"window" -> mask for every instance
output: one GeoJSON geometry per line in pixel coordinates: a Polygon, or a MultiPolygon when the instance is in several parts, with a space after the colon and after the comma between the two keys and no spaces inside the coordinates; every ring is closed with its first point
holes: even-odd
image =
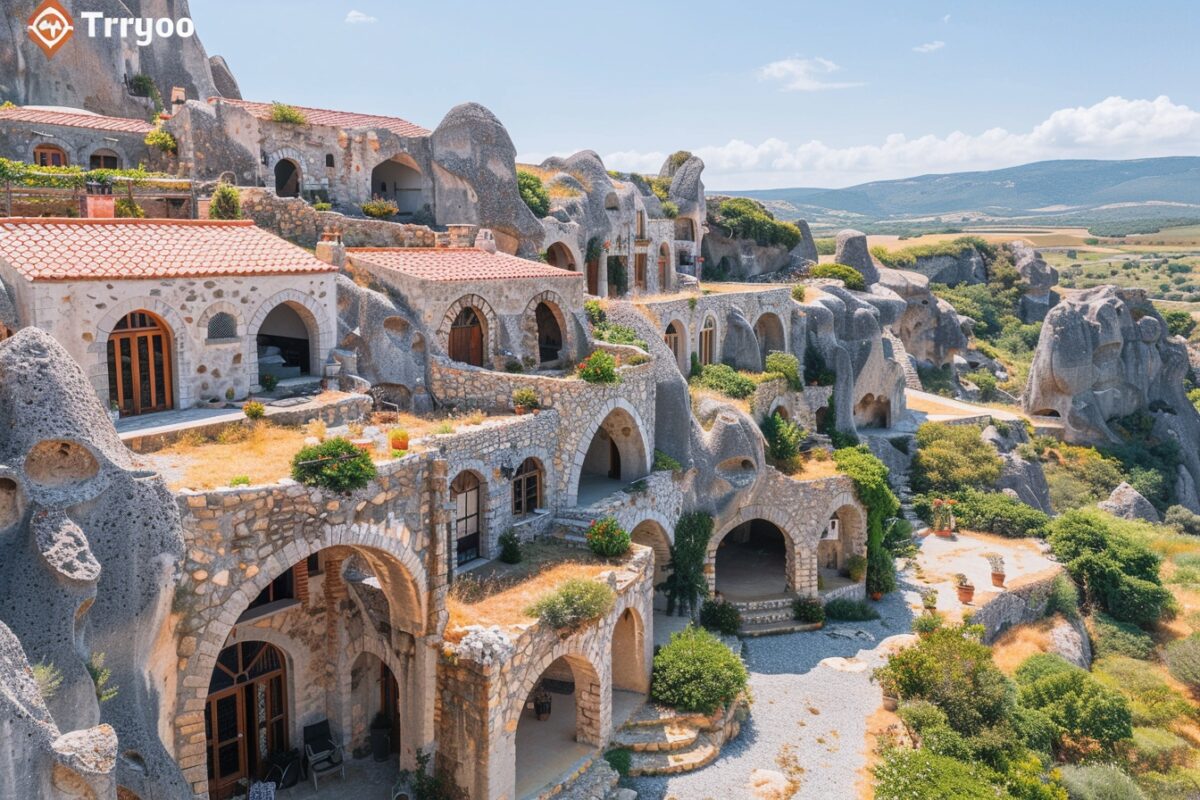
{"type": "Polygon", "coordinates": [[[89,169],[119,169],[120,160],[116,153],[110,150],[98,150],[90,156],[89,163],[89,169]]]}
{"type": "Polygon", "coordinates": [[[645,212],[641,211],[638,211],[636,217],[636,233],[637,239],[642,240],[646,239],[645,212]]]}
{"type": "Polygon", "coordinates": [[[541,489],[542,470],[536,459],[528,458],[521,465],[513,480],[513,516],[521,516],[531,513],[541,505],[540,493],[541,489]]]}
{"type": "Polygon", "coordinates": [[[481,500],[479,479],[472,473],[464,472],[455,478],[451,485],[451,497],[455,504],[454,548],[456,564],[460,566],[480,557],[481,500]]]}
{"type": "Polygon", "coordinates": [[[332,154],[327,154],[325,157],[325,166],[328,168],[332,168],[335,166],[334,155],[332,154]]]}
{"type": "Polygon", "coordinates": [[[219,312],[211,317],[207,324],[207,338],[211,340],[230,339],[237,337],[237,322],[235,317],[229,313],[219,312]]]}
{"type": "Polygon", "coordinates": [[[51,166],[60,167],[69,165],[68,157],[63,149],[55,145],[42,144],[34,147],[33,160],[35,165],[42,166],[51,166]]]}
{"type": "Polygon", "coordinates": [[[247,606],[247,611],[280,601],[285,600],[295,599],[295,583],[293,569],[289,569],[264,588],[254,600],[247,606]]]}
{"type": "Polygon", "coordinates": [[[708,317],[705,322],[699,338],[699,359],[702,365],[714,364],[715,350],[714,346],[715,340],[715,321],[712,317],[708,317]]]}
{"type": "Polygon", "coordinates": [[[320,574],[321,570],[320,556],[319,552],[311,554],[307,557],[307,565],[309,576],[320,574]]]}

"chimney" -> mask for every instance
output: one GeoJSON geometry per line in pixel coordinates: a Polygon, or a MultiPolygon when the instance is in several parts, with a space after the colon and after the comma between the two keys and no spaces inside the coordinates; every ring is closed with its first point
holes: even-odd
{"type": "Polygon", "coordinates": [[[171,104],[173,107],[181,105],[186,102],[186,93],[184,87],[174,87],[171,92],[171,104]]]}
{"type": "Polygon", "coordinates": [[[115,199],[110,187],[102,187],[96,186],[93,192],[93,186],[89,185],[87,193],[80,197],[80,216],[84,218],[101,219],[115,219],[115,199]]]}
{"type": "Polygon", "coordinates": [[[497,248],[493,232],[489,229],[484,228],[480,228],[474,242],[474,246],[478,249],[486,252],[493,253],[497,253],[497,248]]]}
{"type": "Polygon", "coordinates": [[[315,247],[315,256],[320,260],[340,268],[345,265],[346,251],[340,230],[336,228],[330,228],[323,231],[320,240],[315,247]]]}
{"type": "Polygon", "coordinates": [[[470,224],[449,224],[447,227],[449,235],[449,246],[457,248],[468,248],[473,246],[474,238],[475,226],[470,224]]]}

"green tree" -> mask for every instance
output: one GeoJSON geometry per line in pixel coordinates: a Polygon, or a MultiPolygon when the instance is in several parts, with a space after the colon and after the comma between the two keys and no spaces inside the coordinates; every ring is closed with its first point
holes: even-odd
{"type": "Polygon", "coordinates": [[[540,177],[526,170],[517,170],[517,180],[519,192],[522,199],[536,217],[543,218],[549,213],[550,203],[549,195],[540,177]]]}

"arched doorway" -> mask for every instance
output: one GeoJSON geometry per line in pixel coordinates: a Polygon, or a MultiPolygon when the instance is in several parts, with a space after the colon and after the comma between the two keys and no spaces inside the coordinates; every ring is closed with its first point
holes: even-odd
{"type": "Polygon", "coordinates": [[[563,773],[568,772],[573,764],[594,752],[595,747],[602,746],[600,725],[601,683],[596,669],[584,657],[572,655],[558,658],[543,671],[522,703],[516,730],[516,784],[514,797],[542,796],[542,789],[551,789],[558,784],[563,773]]]}
{"type": "Polygon", "coordinates": [[[224,800],[242,792],[241,782],[256,780],[266,773],[268,755],[289,750],[289,701],[287,693],[285,658],[275,646],[259,641],[247,641],[225,648],[219,655],[210,680],[205,710],[205,733],[208,756],[209,797],[215,800],[224,800]]]}
{"type": "Polygon", "coordinates": [[[611,667],[614,707],[626,704],[621,701],[633,701],[631,697],[618,697],[618,693],[642,695],[649,691],[648,676],[644,655],[645,651],[644,631],[641,619],[633,609],[627,608],[620,617],[614,627],[611,645],[611,667]]]}
{"type": "MultiPolygon", "coordinates": [[[[634,527],[631,533],[631,540],[635,543],[648,547],[652,550],[652,581],[655,587],[661,583],[671,574],[670,563],[670,541],[666,532],[659,523],[652,520],[645,520],[634,527]]],[[[656,589],[654,604],[656,608],[666,609],[666,597],[656,589]]]]}
{"type": "Polygon", "coordinates": [[[854,408],[854,417],[856,426],[867,428],[887,428],[890,423],[890,401],[885,397],[868,393],[861,398],[854,408]]]}
{"type": "Polygon", "coordinates": [[[846,503],[831,513],[821,534],[817,549],[817,563],[822,592],[829,592],[853,584],[848,569],[851,556],[866,556],[866,539],[865,518],[861,510],[852,504],[846,503]]]}
{"type": "Polygon", "coordinates": [[[539,360],[543,365],[560,360],[563,343],[562,329],[555,313],[551,306],[544,302],[539,302],[535,310],[535,318],[537,331],[539,360]]]}
{"type": "Polygon", "coordinates": [[[474,472],[464,471],[454,478],[451,484],[451,500],[455,505],[453,534],[454,540],[450,543],[457,567],[461,566],[481,556],[481,536],[483,516],[483,497],[480,478],[474,472]]]}
{"type": "Polygon", "coordinates": [[[761,358],[765,361],[767,354],[774,351],[784,352],[786,346],[784,330],[781,320],[776,314],[767,312],[761,315],[755,323],[754,330],[759,346],[761,358]]]}
{"type": "Polygon", "coordinates": [[[137,310],[122,317],[109,336],[107,344],[107,365],[110,407],[116,407],[123,417],[173,408],[172,345],[171,332],[160,318],[146,310],[137,310]]]}
{"type": "Polygon", "coordinates": [[[315,331],[310,328],[310,313],[301,306],[286,302],[274,307],[263,320],[256,333],[259,374],[271,374],[279,381],[313,373],[313,356],[316,349],[313,344],[315,331]]]}
{"type": "Polygon", "coordinates": [[[763,519],[751,519],[732,528],[718,543],[715,560],[715,588],[725,599],[737,601],[780,596],[792,590],[788,580],[788,539],[775,524],[763,519]]]}
{"type": "Polygon", "coordinates": [[[664,334],[664,342],[671,351],[676,361],[679,370],[686,375],[688,371],[686,345],[686,336],[681,322],[670,322],[664,334]]]}
{"type": "Polygon", "coordinates": [[[575,261],[569,249],[561,242],[555,242],[549,246],[546,252],[546,260],[549,265],[558,268],[571,271],[576,269],[575,261]]]}
{"type": "Polygon", "coordinates": [[[581,467],[577,495],[577,505],[587,505],[618,490],[633,481],[645,476],[647,467],[647,448],[641,430],[632,415],[624,409],[616,408],[608,414],[592,436],[581,467]]]}
{"type": "Polygon", "coordinates": [[[275,190],[278,197],[298,197],[300,193],[300,171],[298,165],[290,159],[282,159],[274,166],[275,190]]]}
{"type": "Polygon", "coordinates": [[[658,267],[658,290],[662,292],[668,292],[671,288],[671,283],[670,278],[672,269],[669,245],[664,242],[660,246],[657,265],[658,267]]]}
{"type": "Polygon", "coordinates": [[[396,202],[400,216],[410,216],[420,211],[427,201],[425,197],[422,175],[415,161],[406,154],[400,154],[388,160],[380,163],[372,170],[371,183],[372,196],[396,202]]]}
{"type": "Polygon", "coordinates": [[[599,296],[599,259],[589,259],[586,264],[586,271],[587,293],[594,296],[599,296]]]}
{"type": "Polygon", "coordinates": [[[484,332],[482,319],[478,311],[471,307],[466,307],[459,312],[452,323],[449,338],[449,356],[452,360],[480,367],[484,364],[484,332]]]}
{"type": "Polygon", "coordinates": [[[398,682],[391,669],[375,653],[363,652],[358,655],[351,668],[350,693],[351,729],[359,733],[351,744],[355,747],[374,746],[376,737],[386,737],[386,752],[395,753],[400,751],[400,698],[398,682]]]}

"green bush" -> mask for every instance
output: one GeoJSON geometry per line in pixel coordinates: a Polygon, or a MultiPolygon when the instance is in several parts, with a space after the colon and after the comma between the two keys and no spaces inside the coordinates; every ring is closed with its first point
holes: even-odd
{"type": "Polygon", "coordinates": [[[811,597],[798,597],[792,602],[793,618],[799,622],[811,624],[824,622],[826,617],[825,607],[819,599],[811,597]]]}
{"type": "Polygon", "coordinates": [[[608,613],[615,601],[615,593],[608,585],[592,580],[575,578],[566,580],[552,592],[541,597],[524,611],[526,615],[537,618],[542,623],[555,630],[574,630],[583,624],[608,613]]]}
{"type": "Polygon", "coordinates": [[[666,471],[679,472],[683,469],[682,465],[678,460],[659,450],[655,449],[652,470],[655,471],[666,471]]]}
{"type": "Polygon", "coordinates": [[[983,489],[989,487],[999,478],[1002,462],[995,449],[981,438],[982,429],[976,425],[950,425],[939,423],[925,423],[918,428],[917,439],[918,450],[913,460],[912,486],[915,491],[948,494],[970,488],[983,489]]]}
{"type": "Polygon", "coordinates": [[[848,290],[863,291],[866,287],[865,281],[861,273],[852,267],[844,264],[829,263],[825,264],[819,264],[811,268],[808,277],[842,280],[848,290]]]}
{"type": "Polygon", "coordinates": [[[706,630],[690,626],[684,630],[673,634],[668,644],[662,647],[654,657],[651,694],[653,700],[680,711],[710,714],[733,701],[746,688],[748,676],[745,666],[737,655],[706,630]]]}
{"type": "Polygon", "coordinates": [[[614,748],[605,753],[604,758],[613,769],[621,776],[627,775],[632,765],[632,752],[626,748],[614,748]]]}
{"type": "Polygon", "coordinates": [[[270,373],[262,373],[259,378],[259,383],[263,390],[269,393],[274,391],[274,390],[278,384],[278,378],[270,373]]]}
{"type": "Polygon", "coordinates": [[[791,293],[793,300],[800,302],[804,302],[806,298],[806,286],[802,284],[795,284],[792,288],[791,293]]]}
{"type": "Polygon", "coordinates": [[[986,263],[990,261],[996,256],[996,246],[977,236],[963,236],[952,240],[946,240],[924,244],[911,245],[902,249],[894,251],[883,245],[877,245],[870,249],[872,255],[885,266],[897,269],[912,270],[915,266],[918,258],[930,258],[942,256],[963,257],[971,249],[977,250],[986,263]]]}
{"type": "Polygon", "coordinates": [[[786,470],[790,470],[799,454],[801,445],[805,434],[798,424],[777,414],[769,414],[762,422],[760,426],[766,442],[766,454],[768,458],[780,465],[786,470]]]}
{"type": "Polygon", "coordinates": [[[1097,612],[1090,617],[1090,631],[1095,657],[1099,659],[1109,656],[1122,656],[1143,660],[1151,660],[1155,651],[1155,644],[1151,636],[1137,626],[1129,623],[1116,620],[1102,612],[1097,612]]]}
{"type": "Polygon", "coordinates": [[[540,407],[540,402],[538,394],[532,387],[521,387],[514,390],[511,394],[512,403],[514,407],[520,407],[528,409],[536,409],[540,407]]]}
{"type": "Polygon", "coordinates": [[[900,503],[888,484],[889,469],[866,446],[843,447],[834,452],[834,461],[839,471],[851,478],[859,500],[867,510],[867,560],[866,591],[888,593],[894,590],[896,583],[894,558],[884,545],[884,521],[897,515],[900,509],[900,503]]]}
{"type": "Polygon", "coordinates": [[[997,397],[997,388],[998,382],[996,377],[990,372],[986,370],[978,370],[965,375],[966,379],[975,384],[979,391],[979,400],[983,402],[989,402],[993,400],[997,397]]]}
{"type": "Polygon", "coordinates": [[[845,569],[846,574],[849,579],[856,583],[864,579],[867,571],[868,565],[867,559],[863,556],[858,554],[852,554],[846,558],[845,569]]]}
{"type": "Polygon", "coordinates": [[[523,559],[523,555],[520,540],[518,536],[514,530],[509,529],[498,536],[498,543],[500,548],[499,559],[502,563],[511,564],[520,563],[523,559]]]}
{"type": "Polygon", "coordinates": [[[118,218],[127,218],[140,219],[145,218],[145,213],[142,207],[134,200],[127,198],[117,198],[114,203],[115,215],[118,218]]]}
{"type": "Polygon", "coordinates": [[[307,123],[307,117],[298,109],[292,106],[278,102],[272,102],[270,120],[277,123],[302,125],[307,123]]]}
{"type": "Polygon", "coordinates": [[[585,301],[584,306],[585,313],[591,325],[596,326],[604,324],[607,320],[607,315],[602,302],[598,300],[593,299],[585,301]]]}
{"type": "Polygon", "coordinates": [[[1165,524],[1174,526],[1184,533],[1195,536],[1200,536],[1200,515],[1193,512],[1181,505],[1175,505],[1168,508],[1164,517],[1165,524]]]}
{"type": "Polygon", "coordinates": [[[886,752],[881,763],[874,768],[876,800],[1000,800],[1011,800],[1011,796],[994,785],[995,774],[982,765],[967,763],[948,756],[939,755],[925,749],[911,750],[896,748],[886,752]]]}
{"type": "Polygon", "coordinates": [[[734,604],[725,601],[705,600],[701,607],[700,616],[700,623],[705,628],[724,635],[732,636],[737,634],[741,625],[741,615],[739,609],[734,604]]]}
{"type": "MultiPolygon", "coordinates": [[[[804,356],[804,380],[808,385],[831,386],[836,382],[836,374],[827,364],[822,355],[815,347],[807,347],[804,356]]],[[[831,411],[833,407],[832,401],[830,407],[831,411]]]]}
{"type": "Polygon", "coordinates": [[[111,684],[112,671],[105,666],[106,654],[102,652],[92,652],[85,663],[86,669],[93,681],[97,701],[101,704],[111,701],[118,695],[120,686],[111,684]]]}
{"type": "Polygon", "coordinates": [[[675,541],[671,546],[670,573],[663,582],[653,587],[667,594],[667,615],[674,614],[677,608],[682,614],[690,614],[708,594],[708,579],[704,573],[704,564],[708,556],[708,541],[712,538],[713,522],[712,516],[702,511],[692,511],[681,516],[675,524],[675,541]]]}
{"type": "Polygon", "coordinates": [[[799,229],[794,224],[779,222],[760,202],[747,198],[737,197],[724,200],[714,207],[710,204],[708,214],[709,224],[722,227],[731,238],[752,239],[760,246],[780,246],[786,250],[791,250],[799,243],[801,236],[799,229]]]}
{"type": "Polygon", "coordinates": [[[1165,658],[1169,670],[1173,677],[1194,689],[1200,688],[1200,634],[1193,633],[1186,638],[1174,641],[1167,646],[1165,658]]]}
{"type": "Polygon", "coordinates": [[[887,594],[895,590],[897,586],[894,559],[890,551],[885,547],[881,541],[868,541],[867,554],[866,590],[870,595],[881,594],[887,594]]]}
{"type": "Polygon", "coordinates": [[[156,127],[147,133],[144,139],[144,144],[149,147],[168,153],[174,154],[178,152],[178,143],[174,136],[169,132],[160,127],[156,127]]]}
{"type": "Polygon", "coordinates": [[[957,502],[954,511],[960,528],[993,533],[1010,538],[1033,537],[1044,537],[1050,520],[1047,514],[1003,493],[977,491],[972,488],[952,495],[957,502]]]}
{"type": "Polygon", "coordinates": [[[772,351],[767,354],[764,366],[766,372],[781,375],[786,379],[790,388],[799,391],[804,387],[800,376],[800,367],[799,360],[793,354],[777,351],[772,351]]]}
{"type": "Polygon", "coordinates": [[[1054,653],[1038,653],[1029,657],[1019,665],[1014,674],[1016,681],[1021,685],[1029,685],[1045,677],[1080,669],[1059,655],[1054,653]]]}
{"type": "Polygon", "coordinates": [[[549,195],[540,177],[525,170],[518,169],[516,173],[518,188],[521,198],[538,219],[545,217],[549,213],[550,203],[549,195]]]}
{"type": "Polygon", "coordinates": [[[912,625],[913,632],[919,634],[929,634],[943,627],[945,621],[939,614],[922,614],[914,619],[912,625]]]}
{"type": "Polygon", "coordinates": [[[880,614],[865,601],[842,598],[836,598],[825,604],[825,617],[830,620],[841,621],[869,621],[879,619],[880,614]]]}
{"type": "Polygon", "coordinates": [[[1133,779],[1115,765],[1064,765],[1061,769],[1062,781],[1067,789],[1070,800],[1145,800],[1144,796],[1133,779]]]}
{"type": "Polygon", "coordinates": [[[215,189],[211,198],[208,214],[210,219],[221,220],[234,220],[241,219],[240,195],[237,189],[228,183],[220,183],[215,189]]]}
{"type": "Polygon", "coordinates": [[[265,414],[265,407],[262,403],[255,401],[248,401],[243,406],[243,414],[249,419],[254,420],[262,418],[265,414]]]}
{"type": "Polygon", "coordinates": [[[1061,614],[1068,619],[1075,620],[1080,617],[1078,589],[1071,579],[1060,573],[1052,583],[1046,610],[1046,615],[1061,614]]]}
{"type": "Polygon", "coordinates": [[[371,200],[364,203],[360,206],[362,213],[369,217],[377,219],[388,219],[395,216],[399,213],[399,207],[394,201],[376,197],[371,200]]]}
{"type": "Polygon", "coordinates": [[[922,390],[943,396],[952,398],[956,396],[958,387],[954,379],[953,365],[946,365],[941,367],[929,366],[918,364],[916,368],[922,390]]]}
{"type": "Polygon", "coordinates": [[[598,555],[609,558],[624,555],[629,549],[631,542],[630,534],[622,528],[614,517],[605,517],[593,522],[586,531],[587,542],[592,551],[598,555]]]}
{"type": "Polygon", "coordinates": [[[333,491],[347,492],[364,487],[376,476],[376,469],[369,454],[358,448],[345,438],[336,437],[319,444],[303,447],[293,458],[291,468],[292,478],[302,484],[319,486],[333,491]]]}
{"type": "Polygon", "coordinates": [[[680,210],[678,205],[674,201],[665,200],[661,202],[662,213],[664,217],[670,219],[675,219],[678,215],[680,210]]]}
{"type": "Polygon", "coordinates": [[[313,203],[312,206],[313,210],[317,212],[327,212],[332,210],[332,204],[328,202],[319,201],[313,203]]]}
{"type": "Polygon", "coordinates": [[[1128,699],[1133,725],[1167,727],[1179,718],[1193,716],[1192,706],[1156,670],[1149,668],[1145,661],[1119,655],[1115,655],[1097,659],[1092,666],[1092,676],[1107,688],[1121,693],[1128,699]]]}
{"type": "Polygon", "coordinates": [[[757,385],[754,381],[725,364],[710,364],[702,367],[700,376],[694,379],[698,385],[712,390],[734,399],[744,399],[754,393],[757,385]]]}
{"type": "Polygon", "coordinates": [[[577,371],[579,377],[586,382],[601,384],[614,384],[620,382],[616,370],[616,363],[614,357],[606,351],[597,349],[579,364],[577,371]]]}
{"type": "Polygon", "coordinates": [[[1197,324],[1190,312],[1177,310],[1164,311],[1162,315],[1167,327],[1169,334],[1173,336],[1180,336],[1186,339],[1190,336],[1195,329],[1197,324]]]}
{"type": "Polygon", "coordinates": [[[1041,711],[1047,715],[1058,730],[1058,747],[1079,748],[1085,752],[1089,750],[1088,742],[1093,742],[1105,752],[1111,753],[1118,744],[1132,736],[1132,718],[1128,703],[1124,696],[1103,686],[1091,675],[1082,669],[1072,668],[1065,670],[1053,671],[1021,686],[1018,700],[1023,706],[1041,711]]]}

